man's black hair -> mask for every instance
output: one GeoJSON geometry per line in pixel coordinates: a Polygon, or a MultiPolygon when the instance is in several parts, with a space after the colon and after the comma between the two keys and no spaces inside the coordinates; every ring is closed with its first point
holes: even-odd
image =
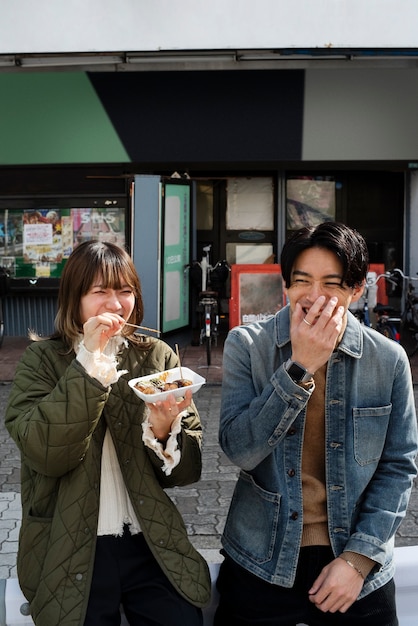
{"type": "Polygon", "coordinates": [[[281,255],[281,271],[286,287],[291,285],[291,273],[297,258],[303,251],[312,248],[320,248],[328,250],[334,253],[342,264],[343,272],[342,284],[351,288],[360,286],[366,277],[369,263],[367,246],[362,234],[342,223],[336,222],[325,222],[315,227],[305,227],[293,233],[283,247],[281,255]]]}

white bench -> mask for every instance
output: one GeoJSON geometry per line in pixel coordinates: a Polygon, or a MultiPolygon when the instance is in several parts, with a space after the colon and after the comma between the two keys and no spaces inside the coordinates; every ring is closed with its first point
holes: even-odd
{"type": "MultiPolygon", "coordinates": [[[[35,626],[31,618],[29,612],[29,604],[22,594],[17,578],[12,578],[8,579],[0,579],[0,626],[35,626]]],[[[216,609],[218,596],[215,585],[220,565],[220,563],[211,563],[209,565],[212,581],[212,594],[211,603],[203,610],[204,620],[204,626],[212,626],[214,615],[216,609]]],[[[124,614],[122,617],[121,626],[129,626],[124,614]]]]}
{"type": "MultiPolygon", "coordinates": [[[[407,547],[400,547],[395,549],[395,556],[396,570],[395,574],[396,592],[399,626],[418,626],[418,545],[407,547]]],[[[34,626],[29,614],[29,606],[20,589],[17,579],[0,579],[0,626],[34,626]]],[[[212,626],[218,598],[215,584],[221,562],[209,564],[212,581],[212,597],[210,605],[204,609],[204,626],[212,626]]],[[[122,626],[127,626],[126,619],[122,619],[122,626]]]]}

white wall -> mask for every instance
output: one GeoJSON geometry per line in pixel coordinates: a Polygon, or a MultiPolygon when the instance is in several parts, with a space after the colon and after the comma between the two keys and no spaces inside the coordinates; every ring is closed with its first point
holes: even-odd
{"type": "Polygon", "coordinates": [[[0,54],[66,52],[152,51],[169,50],[310,47],[372,47],[417,47],[418,3],[414,0],[301,0],[52,0],[0,0],[0,54]]]}

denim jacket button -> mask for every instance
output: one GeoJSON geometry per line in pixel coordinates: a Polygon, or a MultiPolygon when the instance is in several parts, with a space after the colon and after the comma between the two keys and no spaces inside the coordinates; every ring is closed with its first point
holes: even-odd
{"type": "Polygon", "coordinates": [[[289,469],[287,473],[289,477],[294,477],[296,473],[296,471],[292,468],[293,469],[289,469]]]}
{"type": "Polygon", "coordinates": [[[291,516],[290,516],[292,520],[297,520],[299,516],[298,512],[294,511],[295,512],[292,512],[291,516]]]}

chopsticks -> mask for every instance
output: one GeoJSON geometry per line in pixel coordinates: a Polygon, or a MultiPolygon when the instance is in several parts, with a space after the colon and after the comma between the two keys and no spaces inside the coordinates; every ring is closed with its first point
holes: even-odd
{"type": "MultiPolygon", "coordinates": [[[[161,335],[161,331],[147,327],[143,326],[136,325],[131,323],[125,322],[125,325],[143,330],[153,332],[161,335]]],[[[177,357],[178,357],[180,374],[180,378],[183,379],[183,375],[182,370],[181,361],[180,357],[178,344],[176,342],[175,346],[177,357]]]]}
{"type": "Polygon", "coordinates": [[[177,343],[175,344],[176,352],[179,362],[180,375],[180,379],[183,379],[183,375],[182,370],[181,361],[180,357],[178,344],[177,343]]]}
{"type": "Polygon", "coordinates": [[[155,333],[159,335],[160,333],[161,335],[161,331],[147,327],[143,326],[136,325],[131,323],[125,322],[125,325],[147,331],[155,333]]]}

